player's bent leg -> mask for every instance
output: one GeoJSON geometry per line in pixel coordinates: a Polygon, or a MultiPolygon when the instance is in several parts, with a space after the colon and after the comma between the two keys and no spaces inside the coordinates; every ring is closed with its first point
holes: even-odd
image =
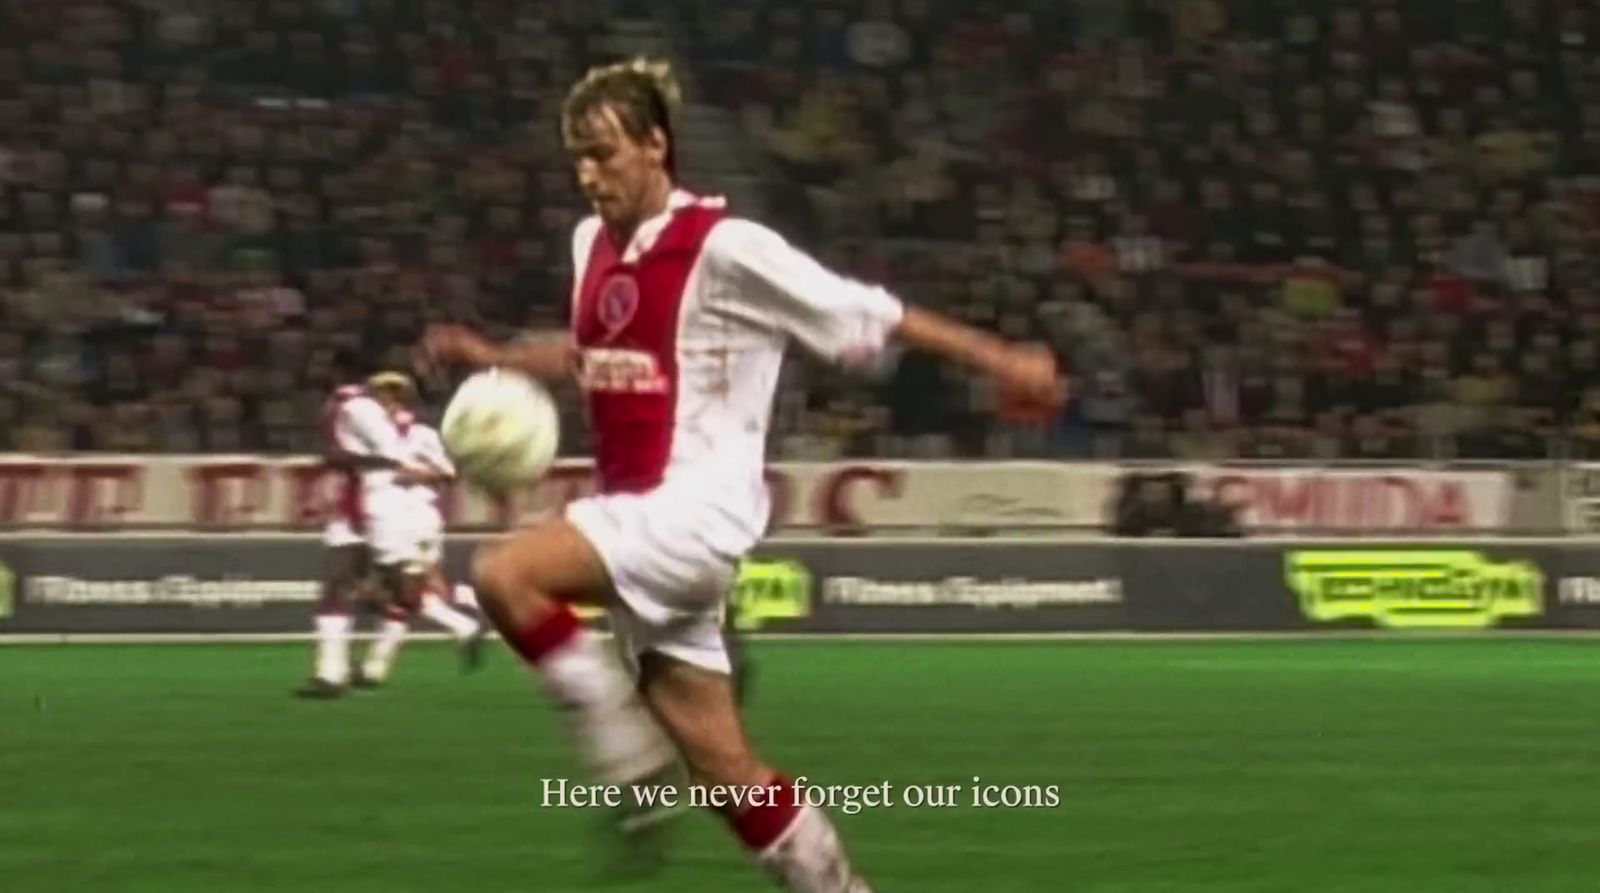
{"type": "Polygon", "coordinates": [[[566,520],[554,519],[512,534],[480,549],[474,559],[473,570],[479,604],[502,632],[537,624],[566,604],[585,604],[604,606],[611,598],[611,580],[601,556],[580,531],[566,520]]]}
{"type": "Polygon", "coordinates": [[[573,604],[605,605],[612,600],[610,576],[603,559],[583,534],[565,520],[552,520],[513,535],[481,551],[474,563],[479,605],[510,647],[534,670],[552,699],[567,711],[589,770],[605,783],[626,785],[653,776],[677,761],[671,745],[640,702],[630,678],[597,636],[587,630],[572,609],[573,604]]]}
{"type": "Polygon", "coordinates": [[[388,677],[410,630],[412,618],[421,599],[421,592],[427,581],[418,568],[414,568],[405,563],[394,563],[378,568],[383,590],[388,594],[387,605],[383,611],[380,627],[353,683],[356,687],[370,689],[380,686],[388,677]]]}
{"type": "Polygon", "coordinates": [[[425,579],[420,592],[418,614],[446,630],[460,649],[463,671],[470,672],[481,666],[483,642],[488,627],[475,616],[457,606],[441,569],[435,564],[425,572],[425,579]]]}
{"type": "Polygon", "coordinates": [[[748,741],[739,712],[735,683],[723,668],[706,668],[654,649],[641,656],[641,684],[647,703],[679,750],[698,784],[751,791],[758,787],[766,789],[759,801],[741,800],[746,805],[723,807],[719,812],[762,867],[788,889],[800,893],[871,893],[867,883],[856,875],[836,829],[823,811],[805,805],[792,778],[762,762],[748,741]]]}
{"type": "Polygon", "coordinates": [[[322,592],[314,611],[315,619],[316,656],[313,676],[295,694],[310,698],[335,698],[343,693],[351,678],[349,642],[353,626],[352,610],[355,593],[368,566],[369,554],[365,545],[358,542],[325,547],[322,592]]]}

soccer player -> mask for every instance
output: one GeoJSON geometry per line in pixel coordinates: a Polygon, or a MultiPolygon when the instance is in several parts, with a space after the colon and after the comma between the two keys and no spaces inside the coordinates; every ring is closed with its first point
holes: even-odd
{"type": "Polygon", "coordinates": [[[766,791],[759,802],[720,810],[734,833],[781,885],[801,893],[868,893],[828,816],[806,804],[788,775],[761,760],[745,735],[722,631],[723,614],[739,563],[764,535],[771,505],[763,477],[765,438],[786,343],[796,340],[822,359],[855,370],[878,370],[896,346],[927,350],[984,374],[1012,405],[1059,406],[1066,390],[1049,349],[1006,342],[832,272],[761,224],[733,216],[719,199],[700,197],[677,187],[672,112],[680,96],[665,64],[637,60],[591,71],[567,96],[560,128],[593,213],[576,227],[570,340],[497,344],[462,326],[435,326],[423,337],[423,358],[432,363],[511,368],[545,380],[574,378],[587,397],[599,483],[596,495],[572,502],[562,515],[510,535],[477,555],[475,570],[480,606],[573,720],[580,748],[599,780],[617,785],[660,776],[681,758],[697,783],[766,791]],[[636,680],[607,662],[606,653],[574,616],[574,603],[606,606],[636,680]]]}
{"type": "Polygon", "coordinates": [[[445,524],[440,506],[441,488],[454,479],[456,472],[437,432],[414,416],[417,393],[415,383],[403,373],[385,371],[368,380],[368,388],[394,421],[414,471],[400,475],[396,484],[406,499],[398,500],[373,524],[374,548],[383,558],[378,561],[388,589],[396,595],[386,608],[385,619],[353,683],[358,687],[372,689],[386,680],[410,630],[412,618],[418,614],[446,629],[460,647],[464,671],[476,670],[480,662],[485,625],[449,604],[450,591],[441,568],[445,524]]]}
{"type": "Polygon", "coordinates": [[[326,438],[324,462],[339,474],[338,493],[323,539],[325,550],[323,591],[315,610],[316,652],[314,675],[295,692],[301,697],[323,699],[342,697],[351,682],[349,641],[354,621],[352,610],[357,597],[367,586],[373,558],[368,539],[373,515],[403,498],[396,481],[397,473],[409,467],[403,442],[389,412],[374,398],[360,378],[361,360],[351,353],[341,352],[335,359],[336,372],[347,384],[337,387],[324,406],[326,438]]]}

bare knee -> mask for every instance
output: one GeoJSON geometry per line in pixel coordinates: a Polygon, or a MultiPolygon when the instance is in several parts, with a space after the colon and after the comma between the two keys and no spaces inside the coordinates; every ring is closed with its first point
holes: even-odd
{"type": "Polygon", "coordinates": [[[546,594],[540,591],[536,577],[528,572],[526,556],[508,542],[501,542],[481,548],[474,559],[473,577],[477,588],[479,605],[497,621],[525,623],[548,611],[551,605],[546,594]]]}
{"type": "Polygon", "coordinates": [[[501,604],[516,588],[516,570],[514,560],[503,542],[482,546],[473,557],[472,576],[481,601],[501,604]]]}
{"type": "Polygon", "coordinates": [[[497,621],[534,622],[563,603],[603,604],[610,591],[610,583],[604,565],[588,542],[572,527],[563,523],[547,523],[481,548],[474,559],[473,577],[479,591],[480,604],[497,621]]]}

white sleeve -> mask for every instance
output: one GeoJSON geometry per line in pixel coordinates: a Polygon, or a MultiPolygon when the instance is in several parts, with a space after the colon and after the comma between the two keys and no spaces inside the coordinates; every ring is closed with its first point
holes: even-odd
{"type": "Polygon", "coordinates": [[[369,451],[369,455],[404,462],[407,457],[406,445],[389,414],[376,401],[369,399],[353,399],[346,403],[345,410],[351,431],[359,442],[369,451]]]}
{"type": "Polygon", "coordinates": [[[794,338],[827,362],[851,367],[872,368],[881,364],[905,310],[901,301],[882,288],[855,281],[831,271],[768,228],[747,220],[730,219],[719,223],[706,239],[702,259],[716,279],[707,295],[715,310],[794,338]]]}

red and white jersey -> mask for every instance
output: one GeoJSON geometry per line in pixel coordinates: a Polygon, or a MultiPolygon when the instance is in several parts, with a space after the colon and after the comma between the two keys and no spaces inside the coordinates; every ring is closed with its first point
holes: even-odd
{"type": "MultiPolygon", "coordinates": [[[[453,477],[456,471],[439,434],[435,429],[419,421],[410,412],[402,412],[394,416],[409,460],[412,464],[426,467],[453,477]]],[[[403,485],[409,504],[421,510],[436,512],[441,510],[443,486],[418,483],[403,485]]]]}
{"type": "Polygon", "coordinates": [[[759,538],[770,510],[763,476],[767,434],[776,386],[788,341],[796,340],[825,360],[846,366],[876,363],[903,314],[902,303],[886,291],[836,275],[762,225],[727,215],[723,201],[676,191],[664,213],[642,224],[627,245],[616,245],[596,216],[579,223],[574,236],[573,334],[580,351],[579,382],[586,393],[600,489],[606,493],[641,493],[668,486],[704,495],[759,538]]]}
{"type": "MultiPolygon", "coordinates": [[[[326,435],[330,449],[359,456],[402,460],[405,454],[399,431],[388,413],[362,386],[352,385],[338,388],[326,403],[324,413],[326,435]]],[[[399,492],[394,471],[387,469],[344,472],[332,522],[345,522],[358,532],[363,530],[372,511],[399,492]]]]}

